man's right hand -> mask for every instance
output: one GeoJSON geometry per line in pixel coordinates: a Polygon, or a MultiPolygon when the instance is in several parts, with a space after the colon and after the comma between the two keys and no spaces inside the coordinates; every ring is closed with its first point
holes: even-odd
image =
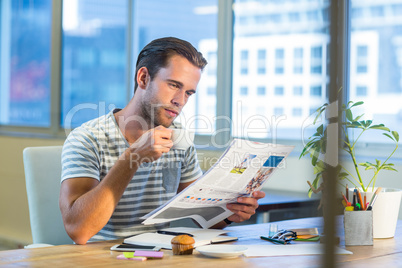
{"type": "Polygon", "coordinates": [[[138,166],[144,162],[152,162],[160,158],[163,153],[168,153],[173,145],[171,138],[172,134],[172,130],[159,125],[158,127],[151,129],[147,131],[130,146],[130,163],[137,162],[138,166]]]}

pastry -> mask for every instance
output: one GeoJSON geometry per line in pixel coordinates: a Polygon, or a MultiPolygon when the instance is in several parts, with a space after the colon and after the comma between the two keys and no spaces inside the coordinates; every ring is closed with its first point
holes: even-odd
{"type": "Polygon", "coordinates": [[[179,235],[175,237],[171,240],[171,243],[174,256],[175,255],[188,255],[192,254],[194,246],[195,241],[191,236],[187,235],[179,235]]]}

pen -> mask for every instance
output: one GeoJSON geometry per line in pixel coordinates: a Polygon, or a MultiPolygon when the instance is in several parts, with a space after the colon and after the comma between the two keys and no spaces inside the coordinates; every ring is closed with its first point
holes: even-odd
{"type": "MultiPolygon", "coordinates": [[[[346,202],[345,203],[344,206],[347,207],[345,206],[350,206],[351,204],[342,192],[341,193],[342,195],[344,200],[342,200],[346,202]]],[[[341,202],[343,203],[345,202],[341,202]]]]}
{"type": "Polygon", "coordinates": [[[275,239],[263,236],[260,236],[261,239],[276,243],[285,244],[283,245],[287,244],[287,241],[279,240],[280,239],[275,239]]]}
{"type": "Polygon", "coordinates": [[[359,189],[356,188],[358,197],[359,203],[361,206],[361,210],[365,210],[364,204],[362,198],[361,194],[359,190],[359,189]]]}
{"type": "Polygon", "coordinates": [[[379,187],[374,193],[372,197],[368,206],[367,210],[372,210],[372,208],[379,194],[382,189],[382,187],[379,187]]]}
{"type": "Polygon", "coordinates": [[[349,193],[348,184],[346,184],[346,199],[349,200],[349,193]]]}
{"type": "Polygon", "coordinates": [[[364,203],[365,209],[366,211],[368,207],[366,199],[366,192],[364,192],[364,203]]]}
{"type": "Polygon", "coordinates": [[[356,210],[357,210],[356,201],[357,203],[356,198],[356,188],[355,191],[353,193],[353,203],[352,204],[355,209],[356,210]]]}
{"type": "Polygon", "coordinates": [[[189,233],[179,232],[168,231],[158,230],[157,233],[161,234],[172,235],[176,236],[181,235],[187,235],[191,237],[193,237],[193,235],[189,233]]]}

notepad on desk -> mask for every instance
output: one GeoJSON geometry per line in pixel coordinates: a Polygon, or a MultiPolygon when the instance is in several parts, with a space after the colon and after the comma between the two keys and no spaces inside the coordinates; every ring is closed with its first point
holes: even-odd
{"type": "MultiPolygon", "coordinates": [[[[162,229],[161,231],[180,234],[184,233],[191,234],[195,241],[194,247],[215,243],[219,243],[232,241],[237,240],[237,237],[232,237],[221,235],[227,233],[227,231],[221,230],[209,229],[205,229],[185,227],[175,227],[171,228],[162,229]]],[[[156,232],[152,233],[144,233],[127,238],[124,241],[124,243],[151,246],[156,246],[167,249],[171,249],[171,239],[177,235],[171,234],[163,234],[156,232]]]]}

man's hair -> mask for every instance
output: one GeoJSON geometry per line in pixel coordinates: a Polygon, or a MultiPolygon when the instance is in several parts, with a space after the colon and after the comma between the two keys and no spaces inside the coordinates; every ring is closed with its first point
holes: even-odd
{"type": "Polygon", "coordinates": [[[152,41],[142,49],[137,59],[135,77],[135,84],[134,89],[135,91],[138,85],[136,77],[139,69],[143,67],[147,68],[150,75],[151,81],[159,70],[167,66],[171,57],[175,55],[179,55],[184,57],[195,66],[203,70],[207,63],[206,59],[205,59],[201,53],[188,42],[174,37],[166,37],[164,38],[156,39],[152,41]]]}

